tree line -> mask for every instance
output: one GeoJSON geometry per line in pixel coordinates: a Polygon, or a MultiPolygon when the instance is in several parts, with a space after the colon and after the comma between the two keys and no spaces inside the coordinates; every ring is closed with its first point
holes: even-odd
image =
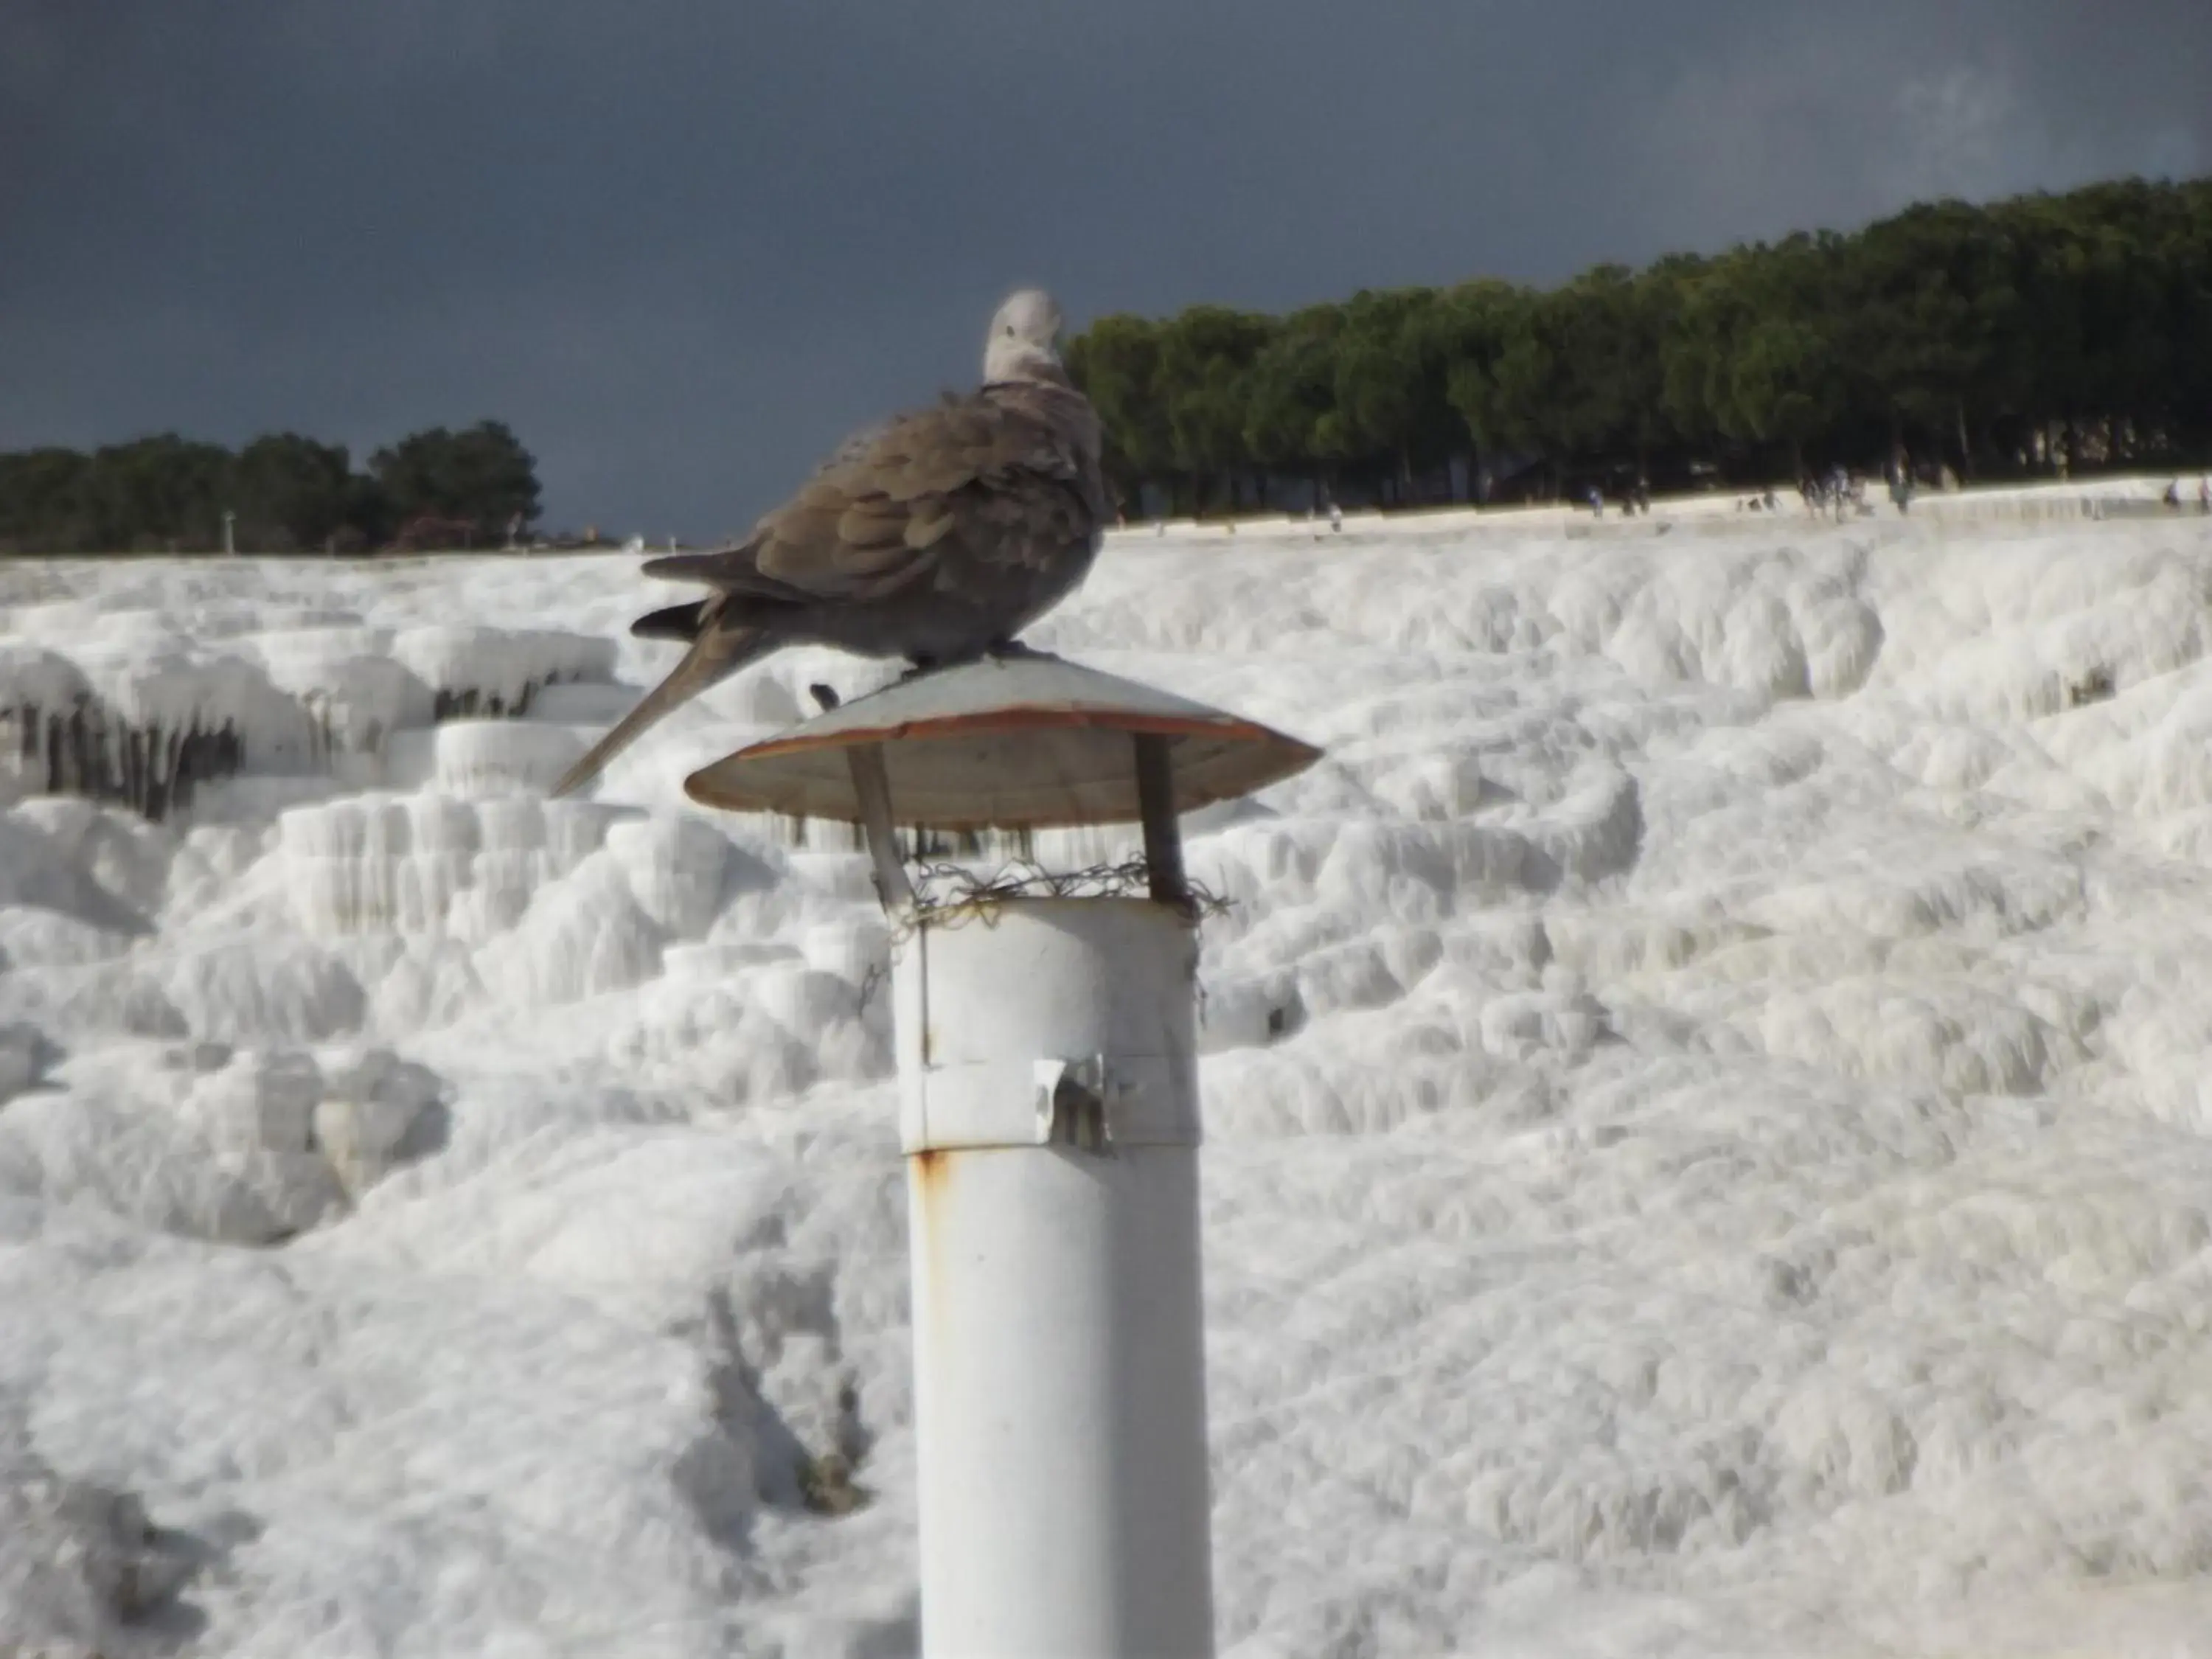
{"type": "Polygon", "coordinates": [[[1308,506],[1318,498],[1392,506],[1443,501],[1544,499],[1649,479],[1662,487],[1799,479],[1832,467],[1977,480],[2198,463],[2212,448],[2212,179],[2179,183],[2129,180],[1976,206],[1952,200],[1917,205],[1852,234],[1808,231],[1708,256],[1674,254],[1640,270],[1605,264],[1549,289],[1480,277],[1454,287],[1377,289],[1276,316],[1200,304],[1164,319],[1105,315],[1069,343],[1070,370],[1101,413],[1114,486],[1130,514],[1308,506]]]}
{"type": "Polygon", "coordinates": [[[535,522],[541,507],[535,460],[505,424],[488,420],[461,430],[430,428],[373,452],[365,471],[355,471],[347,448],[290,433],[264,435],[236,450],[165,434],[84,452],[56,447],[0,454],[0,554],[56,554],[115,551],[212,551],[228,544],[240,552],[358,551],[385,547],[498,546],[535,522]]]}

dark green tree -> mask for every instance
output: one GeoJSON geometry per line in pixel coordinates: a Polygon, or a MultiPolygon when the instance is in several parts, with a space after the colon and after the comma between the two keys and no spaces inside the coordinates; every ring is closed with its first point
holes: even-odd
{"type": "Polygon", "coordinates": [[[1256,361],[1279,326],[1273,318],[1212,306],[1199,306],[1181,313],[1160,328],[1157,389],[1164,404],[1175,470],[1194,488],[1193,507],[1201,507],[1209,495],[1232,509],[1247,489],[1257,499],[1256,465],[1243,434],[1256,361]]]}
{"type": "Polygon", "coordinates": [[[97,531],[91,504],[89,459],[81,453],[64,448],[50,447],[0,455],[0,551],[25,554],[58,553],[88,550],[95,544],[97,531]]]}
{"type": "Polygon", "coordinates": [[[1119,313],[1101,318],[1069,343],[1066,359],[1072,380],[1088,395],[1100,417],[1106,436],[1105,467],[1117,495],[1133,509],[1143,482],[1167,480],[1176,470],[1173,441],[1158,384],[1159,326],[1147,319],[1119,313]]]}
{"type": "Polygon", "coordinates": [[[1343,307],[1323,304],[1291,313],[1255,359],[1250,374],[1243,437],[1245,447],[1256,464],[1272,474],[1302,478],[1316,498],[1328,492],[1340,444],[1323,440],[1323,422],[1342,423],[1336,413],[1338,342],[1345,325],[1343,307]]]}
{"type": "Polygon", "coordinates": [[[1384,500],[1402,502],[1412,495],[1417,474],[1429,472],[1466,448],[1449,398],[1449,356],[1437,322],[1438,298],[1431,289],[1362,290],[1346,305],[1336,348],[1334,440],[1358,464],[1384,500]]]}
{"type": "Polygon", "coordinates": [[[89,513],[90,546],[100,550],[209,551],[222,545],[222,515],[228,504],[232,456],[220,446],[186,441],[173,433],[96,449],[91,457],[84,485],[89,513]]]}
{"type": "Polygon", "coordinates": [[[1474,443],[1479,469],[1501,462],[1518,440],[1516,420],[1501,390],[1498,368],[1509,348],[1521,335],[1531,297],[1526,291],[1502,282],[1485,278],[1446,290],[1431,311],[1429,322],[1433,344],[1443,365],[1445,398],[1474,443]]]}
{"type": "Polygon", "coordinates": [[[1770,450],[1785,459],[1790,476],[1802,477],[1807,470],[1806,449],[1839,420],[1846,403],[1847,375],[1832,330],[1835,249],[1819,239],[1799,236],[1777,246],[1741,249],[1682,276],[1677,307],[1660,351],[1660,405],[1680,433],[1770,450]]]}
{"type": "Polygon", "coordinates": [[[347,522],[354,479],[347,450],[287,432],[256,439],[240,452],[233,469],[233,510],[237,514],[236,538],[240,550],[284,552],[324,546],[347,522]]]}
{"type": "Polygon", "coordinates": [[[510,522],[533,523],[540,510],[540,491],[533,459],[504,423],[487,420],[456,434],[442,427],[412,434],[370,457],[370,471],[382,491],[391,514],[402,524],[426,517],[465,524],[483,542],[502,538],[510,522]]]}

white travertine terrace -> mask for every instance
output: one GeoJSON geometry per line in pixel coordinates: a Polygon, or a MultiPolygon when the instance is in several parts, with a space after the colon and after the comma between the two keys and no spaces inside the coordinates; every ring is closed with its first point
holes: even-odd
{"type": "MultiPolygon", "coordinates": [[[[1121,536],[1035,643],[1325,745],[1311,772],[1189,823],[1190,873],[1233,905],[1204,935],[1206,1290],[1222,1654],[2212,1653],[2212,521],[2044,511],[2022,493],[1997,518],[1811,519],[1484,517],[1121,536]]],[[[0,564],[0,704],[97,708],[104,731],[232,732],[238,751],[157,823],[121,802],[0,792],[0,1642],[109,1655],[173,1629],[178,1653],[878,1654],[912,1650],[915,1606],[904,1231],[883,969],[888,942],[861,855],[689,806],[684,775],[886,671],[818,653],[783,656],[681,710],[578,801],[546,802],[544,785],[669,657],[621,631],[650,598],[625,558],[0,564]]]]}

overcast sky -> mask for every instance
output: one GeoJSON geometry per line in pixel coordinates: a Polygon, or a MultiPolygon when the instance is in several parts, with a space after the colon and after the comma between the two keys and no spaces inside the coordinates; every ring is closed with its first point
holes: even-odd
{"type": "Polygon", "coordinates": [[[168,428],[231,443],[288,427],[368,450],[416,427],[504,418],[539,458],[549,524],[705,538],[749,525],[851,426],[974,379],[984,322],[1004,290],[1023,281],[1050,285],[1079,323],[1104,310],[1170,311],[1201,300],[1273,309],[1371,287],[1497,275],[1549,282],[1587,266],[1822,224],[1844,228],[1931,193],[1982,198],[2130,173],[2180,177],[2212,169],[2212,0],[1373,0],[1331,5],[1314,0],[0,0],[0,447],[98,443],[168,428]]]}

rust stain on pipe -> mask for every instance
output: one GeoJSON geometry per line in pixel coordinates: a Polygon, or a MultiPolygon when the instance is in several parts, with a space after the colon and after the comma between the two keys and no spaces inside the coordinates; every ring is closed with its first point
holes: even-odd
{"type": "Polygon", "coordinates": [[[931,1354],[930,1367],[934,1371],[945,1363],[943,1344],[946,1334],[938,1328],[950,1285],[945,1256],[955,1152],[951,1149],[927,1148],[908,1155],[908,1200],[912,1212],[912,1239],[916,1258],[914,1308],[918,1355],[931,1354]],[[926,1325],[930,1334],[927,1341],[921,1336],[926,1325]]]}
{"type": "Polygon", "coordinates": [[[948,1171],[951,1153],[944,1148],[926,1148],[910,1155],[917,1184],[924,1192],[933,1192],[939,1187],[948,1171]]]}

